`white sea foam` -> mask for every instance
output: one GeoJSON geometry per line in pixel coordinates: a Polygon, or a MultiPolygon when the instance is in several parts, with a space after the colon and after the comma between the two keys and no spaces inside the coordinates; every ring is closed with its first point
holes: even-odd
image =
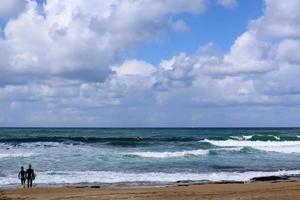
{"type": "Polygon", "coordinates": [[[243,140],[243,137],[241,136],[229,136],[230,139],[237,140],[243,140]]]}
{"type": "MultiPolygon", "coordinates": [[[[229,136],[230,139],[241,141],[246,140],[251,140],[255,135],[241,135],[243,136],[229,136]]],[[[270,135],[256,135],[257,136],[263,136],[272,137],[276,140],[280,140],[280,136],[270,135]]]]}
{"type": "Polygon", "coordinates": [[[198,156],[202,155],[206,155],[210,152],[207,150],[202,150],[198,149],[200,150],[183,151],[171,152],[139,152],[127,153],[127,155],[134,155],[147,158],[162,158],[177,157],[181,157],[191,155],[198,156]]]}
{"type": "Polygon", "coordinates": [[[253,135],[244,135],[246,136],[242,136],[244,140],[248,140],[252,139],[253,135]]]}
{"type": "Polygon", "coordinates": [[[253,135],[244,135],[240,136],[229,136],[230,139],[241,141],[244,140],[248,140],[252,139],[253,135]]]}
{"type": "Polygon", "coordinates": [[[74,146],[71,144],[67,144],[56,142],[34,142],[30,143],[20,143],[16,145],[12,144],[2,143],[0,143],[0,150],[20,150],[20,149],[24,150],[28,149],[32,150],[37,149],[47,149],[51,148],[72,147],[74,146]]]}
{"type": "MultiPolygon", "coordinates": [[[[130,182],[174,182],[182,180],[199,181],[248,181],[254,177],[271,176],[276,176],[293,175],[300,174],[300,170],[293,170],[289,171],[280,171],[268,172],[252,171],[240,173],[238,172],[227,172],[205,173],[138,173],[126,173],[118,172],[96,171],[61,171],[55,172],[51,171],[43,172],[38,172],[37,177],[35,181],[36,184],[65,184],[88,183],[107,183],[130,182]]],[[[4,187],[7,185],[19,184],[19,180],[13,175],[6,177],[0,177],[0,187],[4,187]]]]}
{"type": "Polygon", "coordinates": [[[17,145],[11,145],[3,143],[0,143],[0,159],[5,159],[21,157],[29,157],[43,155],[57,155],[61,156],[63,155],[67,155],[71,156],[75,154],[78,155],[94,155],[94,156],[107,154],[106,153],[108,152],[113,153],[114,151],[110,149],[100,148],[95,147],[87,145],[76,145],[64,143],[52,142],[36,142],[32,143],[21,143],[17,145]]]}
{"type": "Polygon", "coordinates": [[[31,157],[37,155],[34,153],[29,153],[31,152],[23,153],[12,152],[8,153],[0,152],[0,159],[3,158],[8,158],[23,157],[31,157]]]}
{"type": "Polygon", "coordinates": [[[273,152],[286,153],[300,153],[300,141],[247,141],[227,140],[223,140],[225,141],[219,140],[211,140],[205,139],[204,142],[207,142],[220,147],[249,147],[260,150],[265,151],[273,152]]]}
{"type": "Polygon", "coordinates": [[[224,152],[233,151],[240,151],[244,148],[242,147],[224,147],[226,148],[222,147],[224,148],[214,149],[210,149],[210,151],[224,152]]]}
{"type": "Polygon", "coordinates": [[[147,158],[172,158],[176,157],[193,156],[203,156],[207,155],[212,151],[216,152],[220,151],[238,151],[242,150],[242,147],[237,147],[233,148],[224,148],[218,149],[202,150],[202,149],[187,151],[168,152],[138,152],[126,153],[126,155],[133,155],[142,157],[147,158]]]}
{"type": "Polygon", "coordinates": [[[273,136],[276,140],[280,140],[280,137],[278,136],[273,136]]]}
{"type": "Polygon", "coordinates": [[[204,142],[207,142],[217,146],[228,147],[234,147],[232,146],[238,147],[245,146],[249,147],[256,146],[262,146],[260,147],[270,146],[274,147],[279,146],[285,146],[300,145],[300,141],[245,141],[227,140],[211,140],[205,139],[204,142]]]}
{"type": "Polygon", "coordinates": [[[37,153],[28,151],[23,151],[25,150],[19,147],[13,147],[9,145],[2,143],[0,143],[0,159],[14,158],[21,157],[30,157],[36,155],[37,155],[37,153]]]}

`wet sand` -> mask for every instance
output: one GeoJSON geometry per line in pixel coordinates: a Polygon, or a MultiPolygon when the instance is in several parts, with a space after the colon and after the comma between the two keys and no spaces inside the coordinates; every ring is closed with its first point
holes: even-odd
{"type": "Polygon", "coordinates": [[[137,200],[198,200],[274,200],[300,200],[300,181],[286,181],[282,182],[259,182],[240,184],[236,183],[226,184],[214,184],[192,185],[144,188],[132,188],[128,189],[122,188],[78,188],[72,187],[50,188],[17,189],[10,189],[0,190],[0,200],[11,200],[15,199],[24,200],[34,199],[45,200],[80,199],[86,200],[91,199],[108,200],[120,200],[124,199],[137,200]]]}

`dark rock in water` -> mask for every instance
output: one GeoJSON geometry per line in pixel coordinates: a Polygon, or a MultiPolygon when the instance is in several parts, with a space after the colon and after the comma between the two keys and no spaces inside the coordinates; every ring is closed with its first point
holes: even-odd
{"type": "Polygon", "coordinates": [[[174,182],[176,183],[192,183],[194,181],[186,180],[180,180],[178,181],[174,182]]]}
{"type": "Polygon", "coordinates": [[[99,186],[92,186],[89,188],[99,189],[101,187],[99,186]]]}
{"type": "Polygon", "coordinates": [[[189,184],[179,184],[175,186],[178,186],[183,187],[181,186],[187,187],[191,185],[189,184]]]}
{"type": "Polygon", "coordinates": [[[290,178],[286,176],[268,176],[266,177],[256,177],[251,179],[251,181],[270,181],[283,180],[287,180],[290,178]]]}

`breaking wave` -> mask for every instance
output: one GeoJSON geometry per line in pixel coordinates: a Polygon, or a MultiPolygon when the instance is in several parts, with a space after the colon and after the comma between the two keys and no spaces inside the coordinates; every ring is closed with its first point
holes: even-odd
{"type": "Polygon", "coordinates": [[[244,148],[223,148],[221,149],[216,149],[204,150],[200,149],[196,150],[186,151],[166,152],[138,152],[128,153],[125,155],[132,155],[147,158],[172,158],[176,157],[195,156],[203,156],[207,155],[212,152],[216,153],[220,152],[229,151],[240,151],[244,148]]]}
{"type": "Polygon", "coordinates": [[[203,141],[219,147],[248,147],[259,150],[264,151],[272,152],[285,153],[300,153],[300,141],[248,141],[228,140],[211,140],[205,139],[203,141]]]}
{"type": "Polygon", "coordinates": [[[186,151],[168,152],[136,152],[126,154],[128,155],[133,155],[141,157],[150,158],[163,158],[178,157],[182,157],[191,155],[196,156],[207,155],[209,152],[209,150],[192,150],[190,151],[186,151]]]}
{"type": "MultiPolygon", "coordinates": [[[[237,172],[229,172],[195,173],[157,173],[153,172],[145,173],[125,173],[121,172],[99,171],[61,171],[53,172],[55,171],[37,172],[38,179],[36,181],[37,184],[74,184],[103,183],[107,183],[130,182],[151,182],[170,183],[180,181],[244,181],[248,181],[253,178],[257,177],[272,176],[276,176],[295,175],[300,174],[300,170],[291,170],[289,171],[281,171],[265,172],[259,171],[237,172]]],[[[0,186],[10,185],[14,185],[20,183],[16,176],[9,176],[7,177],[0,177],[0,186]],[[3,182],[6,185],[2,185],[3,182]]]]}

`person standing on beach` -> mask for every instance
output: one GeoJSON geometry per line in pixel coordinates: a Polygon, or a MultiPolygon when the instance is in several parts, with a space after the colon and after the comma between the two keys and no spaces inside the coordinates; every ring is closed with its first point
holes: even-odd
{"type": "Polygon", "coordinates": [[[26,171],[27,184],[28,188],[32,188],[32,183],[35,177],[34,171],[31,167],[31,165],[29,165],[29,167],[26,171]]]}
{"type": "Polygon", "coordinates": [[[18,172],[18,177],[21,181],[21,186],[24,188],[25,187],[26,173],[23,166],[21,166],[21,169],[19,173],[18,172]]]}

